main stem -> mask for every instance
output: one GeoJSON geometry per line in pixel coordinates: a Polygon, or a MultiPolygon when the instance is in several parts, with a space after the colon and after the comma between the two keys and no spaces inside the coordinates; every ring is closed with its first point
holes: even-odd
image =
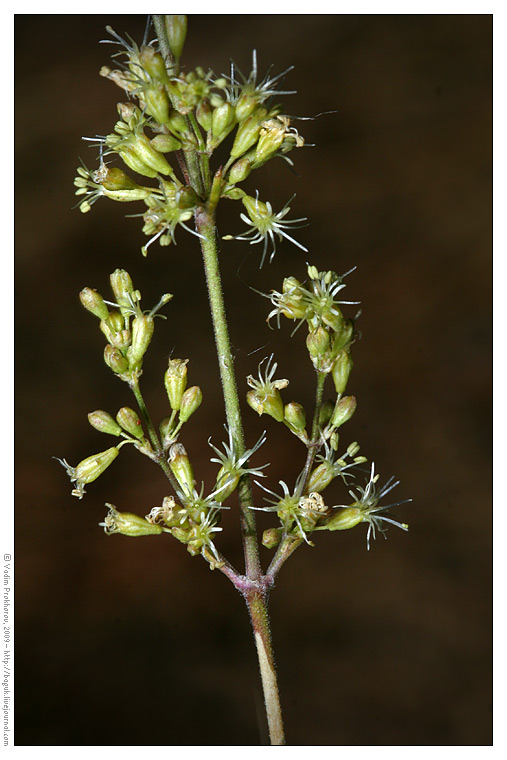
{"type": "MultiPolygon", "coordinates": [[[[256,644],[263,690],[271,745],[284,745],[285,741],[275,665],[269,624],[268,603],[269,584],[265,582],[260,565],[257,536],[249,476],[244,476],[238,487],[240,510],[240,519],[245,561],[245,576],[237,578],[235,584],[242,594],[248,607],[256,644]]],[[[210,304],[227,420],[237,455],[242,456],[245,452],[244,435],[224,302],[218,260],[215,219],[213,214],[202,207],[196,214],[196,228],[201,238],[201,246],[210,304]]]]}

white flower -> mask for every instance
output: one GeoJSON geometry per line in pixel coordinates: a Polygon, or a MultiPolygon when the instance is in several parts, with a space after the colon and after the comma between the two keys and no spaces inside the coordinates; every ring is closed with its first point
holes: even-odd
{"type": "Polygon", "coordinates": [[[242,200],[249,215],[240,214],[240,218],[253,229],[244,235],[234,236],[224,236],[225,240],[235,239],[247,241],[251,244],[264,243],[263,251],[260,268],[264,263],[269,243],[271,242],[272,248],[270,255],[270,263],[276,252],[276,236],[280,241],[285,238],[304,251],[308,252],[307,248],[298,242],[285,231],[294,225],[300,225],[308,219],[302,218],[291,220],[284,220],[290,209],[288,202],[279,213],[274,213],[270,203],[260,201],[257,195],[256,199],[246,195],[242,200]]]}
{"type": "Polygon", "coordinates": [[[367,541],[367,548],[369,551],[370,545],[370,535],[375,539],[377,529],[385,536],[385,531],[383,523],[393,524],[403,530],[408,532],[408,525],[385,515],[384,512],[392,507],[411,501],[411,499],[406,499],[402,501],[382,506],[378,505],[383,497],[384,497],[400,483],[392,477],[381,488],[377,488],[377,483],[380,475],[375,475],[374,468],[374,464],[372,462],[369,481],[364,489],[360,487],[356,487],[356,491],[350,490],[349,493],[354,500],[353,504],[348,506],[340,505],[344,509],[352,507],[360,510],[362,518],[361,522],[368,522],[367,541]]]}

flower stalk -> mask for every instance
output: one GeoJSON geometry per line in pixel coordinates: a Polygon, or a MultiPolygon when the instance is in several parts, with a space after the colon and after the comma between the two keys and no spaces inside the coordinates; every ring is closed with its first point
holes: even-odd
{"type": "MultiPolygon", "coordinates": [[[[263,689],[271,745],[284,745],[285,741],[276,670],[269,623],[268,600],[268,590],[263,582],[259,556],[259,550],[251,485],[249,475],[244,475],[241,479],[238,488],[240,519],[245,565],[245,578],[248,590],[242,589],[240,579],[234,577],[235,585],[241,590],[249,611],[255,640],[263,689]]],[[[201,236],[201,246],[215,337],[219,367],[228,425],[238,454],[242,456],[245,452],[244,434],[224,301],[218,260],[216,227],[213,215],[204,211],[196,214],[196,228],[201,236]]]]}
{"type": "Polygon", "coordinates": [[[75,467],[59,459],[72,483],[72,495],[82,500],[86,488],[116,461],[126,443],[161,467],[173,491],[143,517],[108,504],[109,512],[101,525],[107,535],[118,534],[131,537],[170,535],[228,578],[243,597],[248,609],[258,657],[271,745],[285,745],[285,740],[268,606],[269,595],[280,569],[300,545],[314,546],[312,538],[317,531],[342,532],[364,523],[367,527],[367,545],[390,524],[407,531],[408,527],[386,513],[405,501],[385,506],[379,502],[399,483],[392,478],[380,488],[373,462],[365,488],[351,483],[366,461],[355,440],[338,454],[341,429],[354,415],[357,398],[345,394],[353,365],[350,349],[358,336],[354,320],[345,316],[341,307],[359,302],[338,300],[347,276],[308,265],[304,282],[292,275],[284,279],[281,290],[266,295],[273,307],[266,321],[287,319],[297,323],[292,335],[305,325],[309,365],[316,377],[315,404],[311,417],[300,400],[287,398],[289,379],[277,375],[278,364],[273,355],[260,361],[257,374],[246,377],[248,407],[274,424],[280,423],[303,445],[302,467],[292,487],[280,480],[281,494],[254,482],[267,493],[265,508],[254,503],[252,478],[265,478],[264,467],[249,463],[268,436],[265,431],[251,449],[247,449],[219,265],[217,213],[222,202],[239,202],[246,212],[238,216],[249,228],[245,234],[221,235],[221,239],[261,244],[261,266],[276,254],[276,242],[288,241],[306,253],[308,249],[291,235],[307,218],[287,219],[289,204],[276,213],[270,203],[245,192],[240,183],[276,156],[292,163],[287,154],[305,143],[274,98],[294,92],[280,89],[285,73],[259,79],[255,51],[250,75],[246,78],[232,64],[230,76],[179,67],[187,30],[186,15],[153,15],[157,39],[140,47],[108,28],[115,44],[122,45],[120,69],[102,68],[101,74],[123,90],[128,101],[117,105],[118,118],[110,135],[90,139],[99,145],[99,167],[94,171],[79,166],[74,183],[81,213],[87,213],[98,199],[144,203],[143,233],[151,238],[140,250],[145,257],[152,243],[175,247],[182,230],[199,240],[212,320],[229,440],[220,450],[208,439],[219,468],[211,491],[198,481],[191,455],[183,443],[187,427],[206,397],[199,385],[188,385],[190,359],[170,357],[163,380],[169,408],[156,427],[139,387],[143,366],[161,310],[174,296],[165,292],[152,310],[141,309],[141,295],[128,272],[119,268],[109,276],[114,300],[106,300],[94,288],[86,287],[79,293],[82,306],[97,319],[104,340],[104,364],[133,392],[139,412],[122,403],[115,416],[102,409],[89,413],[88,422],[99,434],[116,437],[116,443],[80,461],[75,467]],[[236,492],[244,558],[244,575],[237,571],[216,546],[222,510],[234,508],[229,501],[236,492]],[[255,515],[257,509],[276,514],[279,524],[264,531],[261,544],[274,553],[267,570],[263,573],[255,515]],[[342,503],[321,493],[335,481],[342,481],[353,503],[342,503]],[[229,156],[217,167],[210,164],[215,148],[229,144],[229,156]],[[123,162],[124,168],[111,167],[108,155],[123,162]],[[325,398],[327,384],[334,398],[325,398]]]}

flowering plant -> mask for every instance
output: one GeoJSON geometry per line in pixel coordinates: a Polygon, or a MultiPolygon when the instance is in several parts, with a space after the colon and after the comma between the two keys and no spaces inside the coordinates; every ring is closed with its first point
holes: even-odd
{"type": "Polygon", "coordinates": [[[340,429],[353,416],[358,400],[346,392],[352,368],[352,347],[358,336],[355,316],[346,316],[341,308],[359,303],[341,298],[348,272],[321,271],[311,263],[301,279],[292,275],[285,278],[279,290],[264,294],[272,308],[267,317],[280,327],[283,317],[306,331],[306,347],[316,383],[314,408],[308,416],[302,404],[284,397],[290,380],[278,377],[275,356],[265,357],[247,381],[246,402],[252,410],[281,424],[302,443],[301,469],[292,487],[280,480],[281,494],[259,483],[267,465],[251,466],[251,458],[266,444],[267,432],[247,449],[221,285],[218,252],[217,209],[224,201],[241,202],[240,218],[249,228],[244,234],[223,237],[261,245],[260,266],[275,255],[277,242],[285,240],[307,252],[291,233],[307,219],[288,219],[290,201],[279,211],[241,187],[248,177],[276,157],[293,164],[289,154],[305,142],[277,100],[291,92],[281,89],[286,72],[259,79],[255,52],[250,74],[246,77],[232,64],[230,75],[216,75],[199,67],[189,72],[179,66],[188,26],[185,15],[153,15],[156,38],[140,46],[109,28],[110,42],[119,46],[116,68],[103,67],[100,74],[122,89],[125,101],[117,105],[119,119],[110,134],[89,139],[98,146],[98,169],[78,168],[75,183],[80,210],[86,214],[101,196],[122,203],[144,203],[140,216],[148,241],[141,249],[145,257],[154,243],[164,247],[176,245],[183,231],[197,237],[202,253],[225,405],[227,440],[221,449],[210,442],[217,470],[213,487],[209,492],[199,482],[184,444],[185,426],[204,400],[199,385],[188,386],[189,359],[170,358],[164,378],[169,413],[155,424],[140,389],[144,362],[155,328],[155,317],[173,298],[166,292],[152,309],[141,309],[141,294],[127,270],[117,269],[110,275],[111,299],[107,300],[96,290],[86,286],[80,293],[81,304],[98,319],[105,341],[104,362],[133,393],[137,410],[123,405],[114,416],[101,409],[87,415],[93,428],[116,439],[115,444],[73,466],[60,459],[72,483],[72,494],[82,500],[86,487],[111,466],[127,442],[162,469],[171,491],[143,516],[121,511],[113,504],[101,525],[107,535],[116,533],[133,537],[169,534],[226,576],[244,597],[250,614],[258,655],[271,742],[279,746],[285,742],[268,613],[268,595],[283,564],[303,544],[313,546],[316,531],[343,531],[364,523],[367,527],[367,543],[390,524],[407,531],[407,525],[386,514],[391,505],[380,502],[398,483],[391,479],[381,487],[373,462],[366,470],[366,486],[357,485],[367,461],[356,440],[341,448],[340,429]],[[246,569],[240,573],[219,550],[220,517],[223,509],[238,509],[246,569]],[[277,524],[263,532],[261,543],[274,552],[267,570],[261,568],[255,511],[276,512],[277,524]],[[336,480],[346,488],[343,503],[322,493],[336,480]],[[213,166],[218,147],[226,148],[227,159],[213,166]],[[259,506],[260,496],[254,498],[254,485],[265,492],[265,506],[259,506]],[[324,395],[331,386],[333,399],[324,395]],[[118,157],[122,166],[111,164],[118,157]]]}

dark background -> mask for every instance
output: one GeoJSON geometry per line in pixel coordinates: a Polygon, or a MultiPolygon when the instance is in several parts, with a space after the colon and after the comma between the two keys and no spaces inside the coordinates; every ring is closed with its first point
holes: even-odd
{"type": "MultiPolygon", "coordinates": [[[[311,224],[296,235],[310,250],[308,256],[287,242],[279,247],[274,263],[258,271],[260,248],[237,242],[223,243],[221,261],[241,393],[260,359],[275,351],[280,376],[292,380],[286,396],[312,406],[313,380],[301,330],[291,340],[289,323],[271,332],[264,323],[270,304],[251,290],[279,289],[284,275],[305,276],[305,260],[343,272],[356,265],[344,297],[362,302],[362,340],[354,346],[355,368],[348,388],[360,401],[355,417],[342,430],[343,447],[356,438],[383,477],[400,477],[395,499],[414,498],[397,513],[411,525],[408,535],[393,528],[367,552],[364,527],[338,534],[318,534],[315,548],[302,547],[281,571],[270,605],[288,742],[294,745],[489,745],[491,734],[491,204],[492,17],[488,15],[283,15],[225,16],[191,17],[184,61],[188,70],[199,64],[227,74],[231,57],[246,74],[256,46],[261,73],[274,63],[273,74],[294,63],[285,85],[299,93],[284,99],[286,112],[307,117],[336,108],[338,113],[295,124],[311,146],[292,153],[296,174],[281,160],[253,175],[246,186],[279,209],[296,192],[290,217],[307,216],[311,224]]],[[[103,339],[96,320],[81,308],[76,295],[85,284],[107,293],[108,274],[120,265],[130,271],[147,308],[167,289],[176,295],[158,325],[143,379],[146,399],[156,420],[168,413],[161,380],[169,354],[190,358],[189,382],[202,385],[205,401],[183,434],[197,474],[211,488],[214,470],[206,440],[222,441],[223,412],[197,241],[178,229],[176,246],[162,249],[155,243],[143,260],[141,220],[122,218],[143,208],[100,201],[87,216],[75,209],[72,183],[79,157],[94,167],[96,152],[79,138],[111,132],[121,91],[97,74],[117,48],[100,44],[107,24],[141,42],[145,24],[144,16],[22,15],[16,16],[16,464],[16,743],[20,745],[252,745],[266,741],[254,650],[244,603],[227,580],[170,538],[107,538],[99,527],[107,501],[143,515],[168,492],[162,473],[127,447],[81,502],[72,497],[66,475],[52,455],[74,463],[111,444],[87,424],[86,413],[132,403],[127,389],[102,364],[103,339]]],[[[293,484],[305,455],[297,439],[245,408],[250,446],[265,427],[270,437],[255,462],[271,461],[267,485],[276,490],[279,478],[293,484]]],[[[217,544],[233,562],[241,564],[236,513],[226,513],[217,544]]],[[[220,209],[220,234],[241,232],[237,204],[220,209]]],[[[339,504],[346,494],[337,483],[332,493],[339,504]]],[[[260,515],[261,528],[275,521],[260,515]]]]}

